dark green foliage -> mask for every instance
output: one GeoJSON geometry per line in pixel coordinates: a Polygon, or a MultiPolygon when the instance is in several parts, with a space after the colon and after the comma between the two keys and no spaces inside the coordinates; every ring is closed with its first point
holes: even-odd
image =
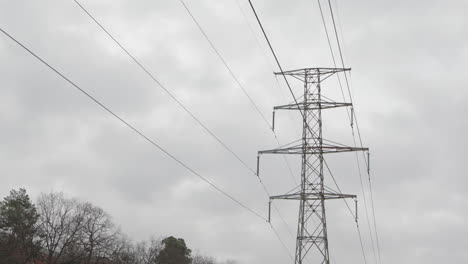
{"type": "Polygon", "coordinates": [[[163,248],[159,253],[156,259],[156,264],[191,264],[191,251],[186,245],[184,240],[180,238],[175,238],[171,236],[162,240],[163,248]]]}
{"type": "Polygon", "coordinates": [[[7,261],[9,263],[25,263],[35,257],[39,252],[40,247],[36,241],[38,237],[38,232],[36,224],[39,216],[25,189],[21,189],[17,190],[11,190],[10,195],[6,197],[0,203],[0,263],[7,263],[3,261],[7,261]]]}

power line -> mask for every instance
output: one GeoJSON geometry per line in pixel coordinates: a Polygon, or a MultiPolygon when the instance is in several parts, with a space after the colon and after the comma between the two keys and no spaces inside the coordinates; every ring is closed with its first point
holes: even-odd
{"type": "MultiPolygon", "coordinates": [[[[360,242],[361,249],[364,261],[365,264],[367,264],[367,259],[365,253],[363,242],[359,226],[357,214],[357,205],[355,215],[353,213],[346,199],[342,199],[346,205],[352,216],[354,217],[357,229],[360,242]]],[[[339,186],[331,170],[328,165],[328,164],[325,159],[324,161],[324,165],[325,164],[328,171],[333,180],[340,194],[341,193],[342,194],[341,188],[339,186]]]]}
{"type": "MultiPolygon", "coordinates": [[[[252,98],[247,92],[245,88],[241,83],[230,67],[206,32],[185,2],[183,0],[179,0],[179,1],[187,12],[210,46],[213,51],[217,56],[228,71],[239,87],[247,97],[252,105],[253,105],[256,111],[261,117],[265,123],[270,129],[273,133],[278,145],[281,145],[278,138],[272,127],[260,110],[252,98]]],[[[258,177],[258,179],[268,197],[271,196],[267,188],[262,180],[258,174],[254,174],[258,177]]],[[[275,206],[273,207],[285,225],[287,224],[284,218],[277,207],[275,206]]],[[[284,244],[279,235],[270,222],[270,225],[277,237],[281,242],[286,249],[287,249],[284,244]]],[[[287,165],[291,175],[294,181],[296,181],[292,174],[290,166],[286,159],[284,159],[287,165]]],[[[289,256],[292,257],[290,253],[288,252],[289,256]]],[[[287,232],[290,232],[289,228],[287,232]]]]}
{"type": "MultiPolygon", "coordinates": [[[[363,196],[364,204],[368,226],[373,250],[375,257],[375,250],[373,238],[372,233],[370,226],[370,221],[368,213],[367,201],[364,191],[364,186],[362,181],[362,177],[361,170],[359,164],[359,160],[356,153],[358,165],[359,175],[360,179],[361,187],[363,191],[363,196]]],[[[329,47],[333,62],[336,68],[336,62],[330,39],[323,12],[320,0],[317,0],[319,8],[329,47]]],[[[375,230],[379,259],[380,262],[380,249],[378,243],[378,238],[375,217],[375,213],[373,203],[373,196],[371,192],[371,204],[374,222],[374,232],[375,230]]],[[[331,7],[329,1],[330,10],[332,14],[333,24],[334,22],[335,35],[339,48],[341,61],[344,68],[344,61],[338,36],[335,23],[334,18],[331,7]]],[[[354,130],[352,122],[353,116],[355,120],[356,119],[354,110],[350,112],[346,108],[351,125],[352,133],[353,137],[354,145],[357,146],[355,139],[354,130]]],[[[343,89],[340,76],[337,74],[338,81],[343,99],[346,100],[343,89]]],[[[346,82],[351,103],[352,103],[352,98],[346,73],[345,74],[346,82]]],[[[357,130],[359,125],[356,122],[357,130]]],[[[363,145],[361,139],[361,148],[363,145]]],[[[358,130],[359,135],[360,137],[360,133],[358,130]]],[[[369,179],[370,186],[371,184],[369,179]]],[[[369,190],[372,192],[372,189],[369,190]]]]}
{"type": "MultiPolygon", "coordinates": [[[[369,231],[373,252],[375,258],[375,250],[374,243],[372,235],[372,232],[370,228],[370,222],[368,212],[367,201],[366,196],[364,192],[364,186],[362,181],[362,177],[361,170],[359,164],[359,160],[356,152],[357,163],[358,161],[358,166],[360,181],[363,197],[365,210],[369,231]]],[[[326,35],[329,48],[334,66],[337,67],[335,58],[328,31],[326,24],[324,15],[320,0],[317,0],[322,20],[326,35]]],[[[353,110],[350,114],[349,109],[346,109],[351,126],[354,144],[355,146],[357,145],[355,140],[354,131],[352,121],[353,110]]],[[[343,100],[346,101],[346,97],[345,97],[342,83],[339,74],[337,74],[337,77],[343,100]]],[[[359,233],[360,238],[361,246],[362,248],[362,241],[361,234],[359,233]]],[[[361,249],[364,253],[364,248],[361,249]]],[[[374,225],[375,223],[375,217],[374,219],[374,225]]],[[[358,227],[358,231],[360,231],[358,227]]],[[[362,143],[361,146],[362,148],[362,143]]],[[[365,254],[364,257],[365,259],[365,254]]],[[[345,74],[346,77],[346,73],[345,74]]]]}
{"type": "MultiPolygon", "coordinates": [[[[293,99],[303,120],[307,120],[305,115],[301,109],[296,97],[286,76],[284,73],[283,69],[276,54],[263,26],[254,6],[251,0],[249,0],[250,7],[254,14],[258,24],[262,32],[264,37],[267,42],[271,52],[281,73],[282,73],[283,78],[293,99]]],[[[310,127],[307,125],[306,127],[308,131],[312,134],[314,134],[310,127]]],[[[316,139],[312,139],[316,142],[317,143],[316,139]]]]}
{"type": "MultiPolygon", "coordinates": [[[[344,62],[343,55],[340,42],[339,40],[338,33],[334,17],[332,5],[330,0],[328,0],[329,8],[332,19],[334,30],[335,35],[340,56],[341,61],[343,66],[345,65],[344,62]]],[[[351,104],[352,102],[352,100],[350,88],[348,80],[347,75],[345,72],[344,74],[348,91],[350,98],[351,104]]]]}
{"type": "MultiPolygon", "coordinates": [[[[236,4],[242,15],[242,17],[249,30],[252,37],[253,38],[256,45],[259,50],[263,55],[264,59],[266,63],[272,71],[273,72],[275,71],[274,66],[268,58],[268,57],[256,34],[250,22],[248,21],[247,16],[240,2],[240,0],[235,0],[236,4]]],[[[282,97],[284,97],[284,98],[286,102],[286,98],[281,87],[276,75],[274,76],[275,82],[275,83],[282,97]]]]}
{"type": "MultiPolygon", "coordinates": [[[[230,74],[241,89],[248,98],[253,106],[254,106],[257,112],[262,118],[268,127],[273,131],[271,126],[259,109],[251,97],[247,92],[225,60],[219,51],[209,37],[201,25],[193,14],[190,9],[183,0],[179,0],[179,1],[190,16],[192,20],[203,35],[207,41],[214,52],[229,72],[230,74]]],[[[256,175],[264,190],[268,197],[271,196],[268,190],[258,174],[254,174],[256,175]]],[[[275,205],[274,208],[285,225],[287,224],[284,218],[281,214],[278,208],[275,205]]],[[[292,174],[290,166],[286,159],[284,159],[287,165],[291,175],[294,181],[296,181],[292,174]]],[[[273,132],[275,138],[279,146],[280,143],[275,132],[273,132]]],[[[279,235],[276,236],[280,239],[279,235]]],[[[287,232],[290,232],[289,228],[287,232]]]]}
{"type": "MultiPolygon", "coordinates": [[[[338,192],[341,194],[343,193],[336,180],[336,179],[333,174],[328,164],[324,158],[324,163],[334,183],[337,188],[338,192]]],[[[344,198],[340,199],[343,200],[347,207],[353,217],[353,218],[357,218],[356,215],[354,215],[346,199],[344,198]]]]}
{"type": "Polygon", "coordinates": [[[367,259],[366,261],[365,253],[364,249],[362,236],[359,225],[358,220],[356,221],[356,225],[358,233],[360,243],[361,247],[361,250],[364,257],[364,263],[367,264],[367,259]]]}
{"type": "MultiPolygon", "coordinates": [[[[251,0],[249,0],[249,3],[258,23],[267,42],[271,52],[272,53],[279,68],[281,72],[282,73],[284,72],[277,56],[267,35],[256,11],[254,6],[253,5],[251,0]]],[[[306,118],[305,113],[302,112],[300,108],[299,104],[290,85],[288,80],[285,75],[286,74],[282,74],[284,79],[292,96],[297,107],[304,121],[305,124],[306,122],[306,118]]],[[[306,129],[310,131],[313,135],[313,133],[308,125],[306,125],[306,129]]],[[[361,241],[361,247],[362,245],[362,239],[361,241]]]]}
{"type": "MultiPolygon", "coordinates": [[[[282,73],[283,71],[281,65],[268,38],[256,11],[251,1],[252,0],[249,0],[249,3],[254,13],[258,23],[268,44],[277,64],[281,71],[282,73]]],[[[290,91],[296,104],[297,106],[298,104],[297,100],[294,95],[285,75],[283,75],[283,76],[290,91]]],[[[350,90],[349,86],[349,82],[346,73],[344,73],[345,75],[346,83],[348,88],[348,92],[350,97],[351,103],[352,105],[352,99],[350,90]]],[[[342,62],[342,66],[344,69],[344,61],[341,49],[341,45],[338,43],[339,46],[340,56],[342,62]]],[[[335,34],[337,38],[338,41],[339,39],[337,35],[336,26],[334,20],[333,21],[335,30],[335,34]]],[[[359,130],[358,131],[360,142],[362,148],[362,139],[359,130]]],[[[330,48],[332,53],[331,44],[329,39],[328,32],[327,34],[330,48]]],[[[303,118],[305,119],[304,113],[300,112],[303,118]]],[[[331,12],[331,7],[330,0],[329,0],[330,10],[331,12]]],[[[362,183],[362,178],[360,175],[361,181],[361,186],[363,186],[362,183]]],[[[352,111],[354,116],[355,118],[355,113],[356,112],[352,111]]],[[[379,250],[379,259],[380,257],[380,248],[379,250]]],[[[362,245],[362,239],[360,236],[361,243],[362,245]]],[[[354,130],[353,132],[353,139],[354,137],[354,130]]],[[[343,96],[344,96],[343,90],[342,92],[343,96]]],[[[358,130],[358,126],[356,123],[357,128],[358,130]]],[[[366,215],[367,213],[367,208],[366,210],[366,215]]],[[[335,57],[332,54],[333,58],[335,57]]],[[[361,172],[360,170],[359,168],[359,172],[361,172]]],[[[377,237],[377,233],[376,231],[376,235],[377,237]]],[[[372,237],[371,235],[371,239],[372,241],[372,237]]],[[[374,243],[371,244],[374,245],[374,243]]],[[[323,15],[322,18],[323,20],[323,15]]],[[[365,201],[365,196],[364,199],[365,201]]],[[[365,204],[366,206],[366,201],[365,204]]],[[[373,212],[375,215],[374,211],[373,212]]],[[[368,223],[370,222],[369,220],[368,223]]]]}
{"type": "MultiPolygon", "coordinates": [[[[215,45],[199,22],[185,2],[183,0],[179,0],[179,1],[187,12],[210,46],[213,51],[217,56],[228,71],[239,87],[244,93],[248,98],[258,113],[272,132],[278,144],[281,145],[278,138],[276,134],[273,130],[272,127],[261,112],[256,104],[248,93],[232,70],[227,63],[215,45]]],[[[292,170],[286,158],[283,155],[283,158],[288,168],[290,174],[294,182],[297,184],[296,180],[293,175],[292,170]]],[[[258,174],[256,175],[264,190],[268,197],[271,196],[268,190],[262,180],[258,174]]],[[[274,208],[277,213],[285,225],[287,224],[284,218],[275,204],[274,208]]],[[[288,231],[291,235],[291,232],[288,227],[288,231]]]]}
{"type": "MultiPolygon", "coordinates": [[[[250,22],[248,21],[247,16],[245,12],[240,3],[240,0],[235,0],[236,4],[238,8],[242,14],[243,19],[248,28],[257,47],[263,55],[264,58],[267,64],[274,73],[274,66],[268,58],[266,53],[257,36],[250,22]]],[[[280,92],[281,96],[287,101],[280,84],[276,75],[275,76],[274,75],[275,83],[280,92]]],[[[288,113],[288,117],[292,123],[294,122],[289,112],[288,113]]],[[[288,167],[290,167],[289,164],[288,162],[288,167]]]]}
{"type": "MultiPolygon", "coordinates": [[[[325,31],[328,44],[332,59],[334,67],[336,68],[337,66],[330,38],[326,24],[325,19],[320,0],[317,0],[323,24],[325,31]]],[[[341,75],[337,74],[337,77],[341,92],[344,101],[345,99],[346,101],[344,91],[340,76],[341,75]]],[[[346,109],[348,115],[348,117],[351,121],[351,117],[348,108],[346,108],[346,109]]]]}
{"type": "MultiPolygon", "coordinates": [[[[376,220],[375,215],[375,209],[373,205],[374,204],[372,192],[372,186],[370,180],[370,174],[369,176],[369,188],[371,193],[371,197],[372,211],[374,223],[374,229],[376,240],[377,249],[379,261],[381,264],[381,252],[378,233],[376,220]]],[[[339,52],[342,65],[344,68],[345,62],[344,64],[343,53],[341,47],[340,41],[339,40],[338,33],[332,7],[330,0],[328,0],[328,3],[333,24],[335,35],[337,42],[339,52]]],[[[356,111],[352,111],[351,115],[353,115],[356,126],[356,130],[358,134],[359,142],[361,147],[363,146],[362,137],[360,131],[358,122],[356,114],[356,111]]],[[[349,83],[348,78],[346,73],[344,73],[346,84],[348,90],[349,98],[352,105],[353,101],[352,97],[349,83]]],[[[354,129],[352,126],[354,144],[357,145],[355,141],[354,134],[354,129]]],[[[364,161],[368,168],[370,167],[364,156],[364,161]]],[[[358,167],[359,165],[359,159],[358,161],[358,167]]],[[[366,213],[367,215],[367,208],[366,213]]],[[[364,194],[364,189],[363,192],[364,194]]],[[[372,235],[371,238],[372,240],[372,235]]]]}
{"type": "MultiPolygon", "coordinates": [[[[345,45],[345,40],[343,32],[343,27],[340,18],[340,14],[338,8],[338,0],[334,0],[335,8],[336,12],[335,12],[337,20],[338,29],[340,37],[341,37],[344,48],[346,48],[345,45]]],[[[343,54],[343,56],[346,60],[346,54],[343,54]]],[[[351,76],[351,73],[350,74],[351,76]]]]}
{"type": "MultiPolygon", "coordinates": [[[[76,0],[72,0],[106,33],[139,67],[155,82],[180,106],[203,128],[214,138],[239,161],[250,171],[255,175],[257,173],[230,148],[205,125],[189,110],[146,68],[143,64],[124,47],[86,8],[76,0]]],[[[197,21],[183,1],[181,2],[184,6],[188,12],[215,52],[228,70],[239,86],[244,92],[245,94],[266,123],[269,128],[271,129],[270,125],[265,118],[244,88],[238,79],[228,65],[197,21]]],[[[268,195],[268,191],[266,187],[259,177],[258,177],[263,188],[268,195]]],[[[286,222],[277,208],[276,209],[277,213],[286,225],[286,222]]],[[[290,170],[289,164],[287,164],[290,170]]],[[[275,134],[275,138],[277,139],[275,134]]],[[[279,238],[277,233],[277,237],[279,238]]],[[[282,244],[284,243],[280,241],[282,244]]]]}
{"type": "MultiPolygon", "coordinates": [[[[371,197],[371,203],[374,226],[375,237],[379,262],[380,263],[382,262],[381,257],[381,252],[378,232],[376,220],[374,203],[372,187],[369,170],[368,169],[368,173],[369,189],[371,197]]],[[[340,55],[340,58],[344,68],[344,62],[343,55],[336,25],[332,6],[330,0],[328,2],[333,23],[333,25],[340,55]]],[[[356,112],[357,111],[352,112],[356,126],[356,130],[358,135],[359,143],[362,148],[363,143],[356,112]]],[[[353,103],[350,87],[346,73],[344,73],[347,87],[351,104],[353,103]]],[[[368,168],[370,165],[367,160],[364,155],[364,162],[368,168]]],[[[353,141],[354,139],[354,130],[352,126],[353,134],[353,141]]],[[[356,142],[353,143],[357,146],[356,142]]],[[[357,152],[356,155],[357,157],[357,152]]]]}
{"type": "MultiPolygon", "coordinates": [[[[273,71],[274,66],[271,62],[261,44],[260,41],[256,35],[252,25],[249,22],[247,18],[247,14],[246,13],[242,7],[240,0],[235,0],[236,4],[242,15],[242,17],[250,32],[252,37],[254,40],[256,44],[256,45],[263,55],[265,61],[273,71]]],[[[278,88],[282,88],[279,86],[278,84],[278,88]]],[[[282,91],[282,90],[283,89],[279,90],[282,91]]]]}
{"type": "Polygon", "coordinates": [[[238,200],[231,195],[226,192],[206,178],[201,175],[188,165],[179,159],[162,147],[154,140],[151,139],[144,134],[127,121],[114,112],[89,93],[72,81],[62,73],[24,45],[19,41],[11,35],[4,30],[5,29],[0,28],[0,31],[9,38],[50,69],[58,75],[91,100],[115,118],[156,148],[158,149],[175,161],[180,165],[205,182],[226,197],[238,205],[251,213],[262,220],[267,221],[267,219],[238,200]]]}
{"type": "MultiPolygon", "coordinates": [[[[217,136],[197,117],[183,104],[151,73],[148,69],[119,42],[82,4],[76,0],[73,0],[103,31],[141,68],[150,78],[172,98],[176,103],[198,123],[202,128],[228,151],[240,162],[250,171],[256,176],[256,173],[249,165],[217,136]]],[[[230,72],[241,88],[254,105],[260,114],[262,114],[251,98],[245,90],[242,85],[227,64],[208,37],[187,8],[187,10],[197,24],[204,35],[218,55],[230,72]]],[[[271,127],[264,117],[261,115],[270,129],[271,127]]],[[[289,170],[292,174],[290,166],[286,160],[285,160],[289,170]]],[[[275,138],[277,139],[275,133],[275,138]]]]}
{"type": "Polygon", "coordinates": [[[377,228],[377,223],[375,213],[374,201],[373,196],[372,184],[370,178],[370,173],[368,173],[369,178],[368,176],[369,187],[371,199],[371,205],[373,216],[374,227],[376,238],[379,255],[379,261],[381,264],[381,258],[380,253],[381,255],[380,249],[381,251],[380,247],[379,238],[377,228]]]}
{"type": "MultiPolygon", "coordinates": [[[[249,0],[249,3],[252,10],[260,27],[265,39],[267,42],[271,52],[275,59],[276,63],[279,68],[281,73],[283,73],[283,69],[275,52],[263,26],[259,17],[251,0],[249,0]]],[[[283,77],[286,83],[291,95],[293,98],[296,105],[298,106],[300,114],[301,114],[304,120],[306,119],[304,114],[300,108],[296,97],[293,92],[288,80],[284,74],[282,74],[283,77]]]]}
{"type": "MultiPolygon", "coordinates": [[[[245,88],[241,83],[219,51],[209,37],[206,32],[197,19],[183,0],[179,0],[179,1],[187,12],[210,46],[213,51],[217,56],[228,71],[239,87],[244,93],[248,98],[251,103],[254,107],[257,112],[272,132],[279,146],[281,145],[277,136],[273,129],[272,125],[268,122],[252,98],[247,92],[245,88]]],[[[290,165],[285,157],[284,159],[290,174],[294,182],[297,184],[296,180],[293,175],[290,165]]]]}
{"type": "MultiPolygon", "coordinates": [[[[365,193],[364,185],[362,179],[361,164],[360,166],[359,158],[357,153],[355,153],[355,155],[357,163],[359,177],[360,183],[362,190],[363,199],[364,203],[366,218],[368,224],[367,224],[372,247],[374,256],[374,258],[376,257],[375,254],[375,245],[374,240],[372,235],[371,224],[368,211],[367,201],[365,193]]],[[[353,140],[355,146],[356,144],[355,137],[353,135],[353,140]]]]}
{"type": "MultiPolygon", "coordinates": [[[[259,41],[256,35],[252,26],[249,22],[247,18],[247,16],[242,7],[239,0],[235,0],[236,4],[242,15],[242,17],[250,32],[252,36],[252,37],[255,41],[257,47],[263,55],[267,64],[274,73],[274,68],[267,56],[267,55],[259,41]]],[[[294,178],[292,170],[290,165],[285,155],[282,155],[291,176],[295,184],[298,184],[296,179],[294,178]]],[[[274,77],[276,85],[277,86],[282,97],[286,100],[286,98],[284,94],[276,75],[274,77]]],[[[271,129],[272,132],[279,146],[281,145],[281,144],[274,129],[271,129]]],[[[292,120],[292,119],[288,112],[288,117],[292,120]]]]}
{"type": "MultiPolygon", "coordinates": [[[[359,163],[358,154],[356,153],[357,160],[359,173],[360,183],[362,191],[365,211],[367,221],[367,225],[369,229],[369,233],[374,256],[375,258],[375,253],[374,240],[372,234],[368,212],[367,200],[364,192],[364,188],[361,171],[359,163]]],[[[337,67],[335,58],[328,31],[326,24],[324,15],[320,0],[317,0],[318,5],[326,35],[329,48],[334,66],[337,67]]],[[[354,131],[352,121],[352,117],[354,110],[350,113],[348,109],[346,109],[351,126],[353,138],[354,145],[357,146],[355,139],[354,131]]],[[[345,98],[343,87],[340,76],[337,73],[337,77],[343,100],[346,101],[346,96],[345,98]]],[[[360,238],[361,246],[362,248],[362,241],[361,234],[359,233],[360,238]]],[[[365,263],[366,262],[365,255],[364,256],[365,263]]],[[[364,253],[364,248],[361,249],[364,253]]],[[[348,85],[348,92],[350,91],[348,85]]],[[[347,205],[349,210],[347,202],[345,201],[347,205]]],[[[349,93],[349,94],[351,98],[351,94],[349,93]]],[[[358,227],[358,231],[360,231],[358,227]]],[[[362,148],[362,143],[361,146],[362,148]]],[[[375,222],[375,217],[374,220],[375,222]]],[[[345,74],[346,77],[346,73],[345,74]]]]}
{"type": "MultiPolygon", "coordinates": [[[[250,7],[254,14],[256,18],[258,24],[261,29],[262,32],[264,37],[267,42],[271,52],[274,58],[282,76],[286,83],[289,91],[294,101],[303,120],[306,120],[306,117],[301,108],[293,91],[292,90],[291,86],[285,74],[277,56],[263,26],[254,6],[253,7],[253,3],[249,0],[250,7]]],[[[312,134],[314,133],[308,125],[306,127],[308,131],[312,134]]],[[[312,139],[316,142],[317,143],[316,139],[312,139]]]]}
{"type": "Polygon", "coordinates": [[[263,120],[270,128],[271,129],[272,127],[258,107],[239,80],[218,50],[214,44],[208,36],[203,28],[195,17],[192,13],[188,6],[187,6],[183,0],[179,0],[179,1],[190,16],[192,20],[196,25],[201,32],[213,51],[223,64],[237,84],[238,86],[243,92],[249,100],[252,105],[263,120]]]}
{"type": "Polygon", "coordinates": [[[276,236],[281,243],[283,247],[288,253],[288,255],[293,262],[294,260],[294,259],[292,255],[289,251],[289,250],[284,242],[279,235],[279,234],[272,224],[270,222],[269,224],[270,226],[276,236]]]}
{"type": "Polygon", "coordinates": [[[237,154],[226,144],[217,136],[197,117],[181,102],[177,98],[177,97],[170,92],[167,87],[166,87],[134,56],[104,27],[85,7],[76,0],[72,0],[102,29],[132,60],[139,66],[139,68],[144,71],[160,88],[162,88],[188,115],[194,120],[212,137],[237,159],[241,163],[249,170],[253,173],[255,172],[245,161],[241,159],[239,155],[237,154]]]}

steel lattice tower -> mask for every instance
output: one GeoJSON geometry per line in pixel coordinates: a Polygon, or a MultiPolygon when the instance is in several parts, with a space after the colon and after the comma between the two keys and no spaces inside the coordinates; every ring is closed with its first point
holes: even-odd
{"type": "Polygon", "coordinates": [[[292,154],[301,155],[301,181],[299,186],[289,193],[270,197],[270,209],[272,200],[276,199],[299,200],[299,212],[297,230],[295,258],[295,264],[302,264],[307,255],[311,255],[313,263],[329,264],[330,260],[329,253],[325,201],[331,199],[356,198],[357,195],[343,194],[325,186],[324,159],[324,154],[355,151],[368,151],[368,148],[361,148],[351,147],[325,140],[322,134],[322,110],[340,107],[351,107],[352,112],[352,104],[344,102],[333,102],[322,95],[322,82],[336,73],[349,71],[349,68],[308,68],[282,72],[275,74],[298,79],[303,83],[303,94],[298,102],[274,107],[273,116],[273,125],[274,123],[276,110],[300,110],[302,117],[302,138],[277,149],[258,151],[257,174],[260,160],[260,154],[292,154]]]}

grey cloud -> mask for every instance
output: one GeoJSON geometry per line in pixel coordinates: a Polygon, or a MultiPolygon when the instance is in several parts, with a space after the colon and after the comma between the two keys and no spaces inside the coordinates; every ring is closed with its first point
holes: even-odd
{"type": "MultiPolygon", "coordinates": [[[[465,2],[339,1],[337,14],[343,27],[345,59],[353,69],[351,81],[364,143],[371,147],[374,193],[384,262],[415,263],[466,262],[462,247],[466,244],[466,212],[465,171],[467,122],[465,117],[467,96],[464,65],[467,58],[465,2]]],[[[106,209],[133,239],[144,239],[151,235],[175,235],[186,238],[190,246],[221,258],[237,259],[242,263],[282,263],[290,260],[266,224],[238,207],[113,119],[2,35],[0,42],[2,87],[0,93],[1,194],[7,195],[9,189],[25,186],[33,197],[53,189],[91,201],[106,209]]],[[[25,1],[1,1],[0,24],[31,48],[171,152],[221,187],[264,215],[267,211],[267,198],[255,177],[209,136],[113,44],[72,1],[25,1]]],[[[83,2],[169,89],[253,168],[257,150],[276,147],[273,136],[213,53],[178,1],[121,1],[83,2]]],[[[268,58],[259,50],[234,1],[187,1],[189,5],[254,100],[269,120],[272,106],[291,100],[283,83],[280,91],[271,72],[272,61],[245,1],[241,3],[268,58]]],[[[285,68],[332,65],[316,2],[254,1],[285,68]]],[[[359,244],[352,218],[341,201],[329,205],[331,248],[336,262],[361,263],[359,244]]],[[[359,194],[361,222],[367,257],[373,260],[354,155],[346,155],[329,161],[344,192],[359,194]]],[[[293,184],[281,158],[264,156],[262,160],[262,177],[273,194],[285,193],[293,184]]],[[[345,113],[338,110],[327,119],[327,138],[352,144],[345,113]]],[[[277,132],[282,143],[292,141],[298,134],[287,114],[278,114],[277,132]]],[[[278,206],[294,234],[297,204],[278,201],[278,206]]],[[[294,243],[278,215],[274,215],[274,224],[292,251],[294,243]]],[[[337,81],[330,81],[327,91],[339,100],[337,81]]],[[[295,173],[299,168],[297,158],[288,158],[295,173]]]]}

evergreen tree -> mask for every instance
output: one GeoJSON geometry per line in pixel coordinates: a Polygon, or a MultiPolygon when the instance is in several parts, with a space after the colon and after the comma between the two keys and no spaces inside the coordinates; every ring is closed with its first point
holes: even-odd
{"type": "Polygon", "coordinates": [[[17,190],[11,190],[9,196],[5,197],[3,201],[0,202],[0,263],[26,263],[38,255],[40,248],[38,240],[38,230],[36,224],[39,216],[34,205],[27,194],[25,189],[21,189],[17,190]]]}
{"type": "Polygon", "coordinates": [[[184,240],[180,238],[175,238],[171,236],[162,240],[163,248],[159,253],[156,259],[156,264],[191,264],[191,251],[186,245],[184,240]]]}

